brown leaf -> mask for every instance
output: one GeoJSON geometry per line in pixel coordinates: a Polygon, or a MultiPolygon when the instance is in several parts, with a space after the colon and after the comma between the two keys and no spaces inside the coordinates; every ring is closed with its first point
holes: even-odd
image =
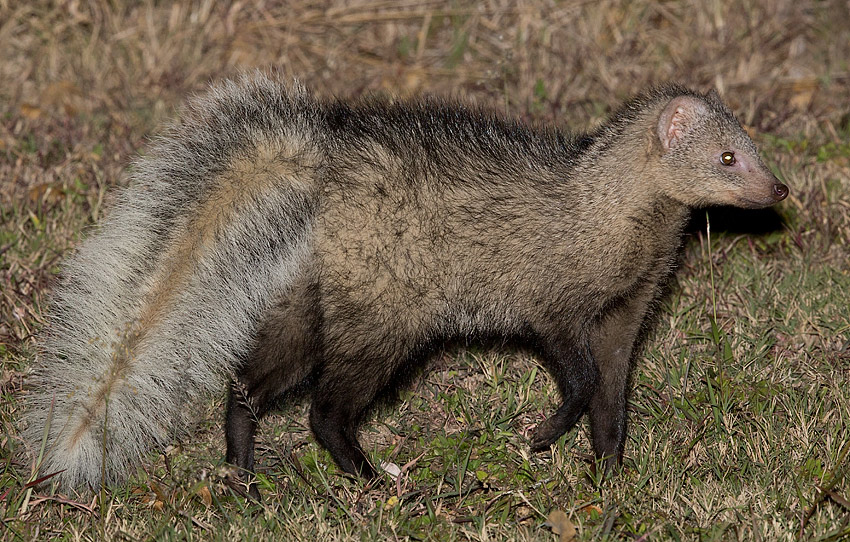
{"type": "Polygon", "coordinates": [[[791,106],[801,111],[807,110],[812,101],[814,94],[811,90],[810,91],[797,93],[790,98],[789,102],[791,106]]]}
{"type": "Polygon", "coordinates": [[[36,119],[42,116],[43,111],[39,107],[32,104],[27,103],[23,103],[20,107],[21,114],[25,117],[31,119],[36,119]]]}
{"type": "Polygon", "coordinates": [[[65,190],[60,186],[49,183],[40,183],[30,188],[29,193],[29,201],[34,204],[43,199],[45,203],[51,205],[61,200],[65,194],[65,190]]]}
{"type": "Polygon", "coordinates": [[[589,516],[593,513],[600,515],[603,513],[602,509],[598,506],[593,504],[589,504],[579,509],[579,511],[589,516]]]}
{"type": "Polygon", "coordinates": [[[798,110],[803,111],[807,110],[812,102],[815,94],[819,87],[819,81],[817,77],[811,76],[803,76],[794,79],[790,85],[793,94],[789,100],[789,104],[798,110]]]}
{"type": "Polygon", "coordinates": [[[199,488],[196,493],[201,499],[208,508],[212,505],[212,498],[211,493],[208,486],[204,485],[199,488]]]}
{"type": "Polygon", "coordinates": [[[66,115],[73,116],[77,113],[82,96],[80,88],[73,82],[66,80],[63,80],[52,83],[41,92],[41,101],[42,105],[52,110],[57,110],[62,109],[66,115]]]}
{"type": "Polygon", "coordinates": [[[159,511],[163,510],[164,504],[157,491],[147,491],[141,487],[133,488],[132,492],[140,501],[144,505],[159,511]]]}
{"type": "Polygon", "coordinates": [[[574,525],[569,519],[566,513],[561,510],[557,509],[551,512],[548,517],[546,523],[552,530],[553,533],[559,536],[559,542],[569,542],[575,539],[577,533],[574,525]]]}

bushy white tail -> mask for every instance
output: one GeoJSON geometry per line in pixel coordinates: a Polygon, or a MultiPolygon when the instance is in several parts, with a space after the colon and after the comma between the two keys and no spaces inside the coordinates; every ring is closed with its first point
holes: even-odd
{"type": "Polygon", "coordinates": [[[322,144],[316,130],[316,106],[304,90],[258,72],[224,84],[189,102],[182,120],[158,139],[148,155],[134,163],[131,184],[120,194],[108,218],[64,265],[63,278],[53,295],[45,336],[27,384],[25,436],[36,458],[46,435],[41,475],[56,473],[63,487],[84,488],[127,478],[141,454],[184,433],[194,418],[204,393],[219,390],[248,348],[266,309],[288,286],[304,261],[309,258],[317,174],[322,162],[322,144]]]}

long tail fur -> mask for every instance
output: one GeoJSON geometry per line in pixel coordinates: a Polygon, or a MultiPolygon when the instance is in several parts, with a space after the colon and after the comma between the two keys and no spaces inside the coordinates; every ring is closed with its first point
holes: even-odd
{"type": "Polygon", "coordinates": [[[186,430],[203,395],[221,387],[251,343],[255,328],[274,297],[282,293],[307,257],[323,153],[316,105],[301,87],[281,83],[276,77],[255,73],[221,85],[190,101],[181,117],[132,168],[130,185],[120,193],[108,218],[65,264],[62,281],[54,293],[45,336],[28,380],[24,435],[36,456],[46,435],[41,475],[62,471],[56,478],[65,487],[82,488],[120,481],[133,473],[138,457],[153,447],[161,446],[186,430]]]}

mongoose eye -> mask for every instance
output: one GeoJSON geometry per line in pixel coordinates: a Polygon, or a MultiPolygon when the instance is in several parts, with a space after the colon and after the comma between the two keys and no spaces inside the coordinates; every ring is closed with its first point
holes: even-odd
{"type": "Polygon", "coordinates": [[[723,165],[730,166],[735,164],[736,160],[733,152],[727,151],[721,154],[721,162],[723,165]]]}

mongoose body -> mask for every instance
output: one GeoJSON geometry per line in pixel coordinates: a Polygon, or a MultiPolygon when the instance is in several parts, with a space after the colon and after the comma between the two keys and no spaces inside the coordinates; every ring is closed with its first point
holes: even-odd
{"type": "MultiPolygon", "coordinates": [[[[703,95],[675,86],[657,88],[629,102],[596,132],[572,136],[553,129],[534,129],[488,112],[438,100],[323,102],[266,76],[256,75],[220,87],[192,103],[187,119],[156,146],[105,226],[76,256],[80,262],[95,243],[114,245],[118,260],[129,249],[124,220],[141,185],[153,186],[169,211],[135,234],[149,240],[145,265],[127,266],[114,273],[137,285],[98,326],[112,331],[112,345],[98,345],[101,364],[83,363],[66,346],[70,319],[92,319],[86,308],[74,313],[67,300],[84,292],[98,299],[115,293],[59,286],[60,314],[51,324],[54,332],[32,378],[36,407],[44,408],[54,397],[44,386],[57,382],[56,367],[84,367],[99,385],[71,382],[77,398],[58,401],[48,451],[48,468],[66,467],[62,480],[73,486],[100,481],[99,456],[111,481],[119,478],[144,447],[160,444],[188,423],[181,409],[230,375],[234,377],[227,413],[227,461],[251,472],[256,421],[292,389],[308,387],[312,396],[311,429],[345,472],[370,476],[375,473],[355,434],[377,398],[392,390],[448,342],[491,338],[518,342],[537,353],[559,388],[563,404],[536,430],[531,447],[544,450],[588,412],[595,454],[611,467],[623,451],[628,374],[637,336],[674,265],[690,208],[719,204],[761,208],[785,198],[787,190],[760,161],[755,146],[716,94],[703,95]],[[128,421],[141,416],[146,402],[169,413],[139,430],[125,430],[128,421]],[[186,154],[206,168],[192,179],[177,159],[186,154]],[[106,425],[107,452],[96,447],[106,425]],[[128,435],[142,444],[126,445],[128,435]]],[[[73,264],[67,282],[90,273],[85,264],[73,264]]],[[[33,437],[49,419],[31,413],[33,437]]]]}

